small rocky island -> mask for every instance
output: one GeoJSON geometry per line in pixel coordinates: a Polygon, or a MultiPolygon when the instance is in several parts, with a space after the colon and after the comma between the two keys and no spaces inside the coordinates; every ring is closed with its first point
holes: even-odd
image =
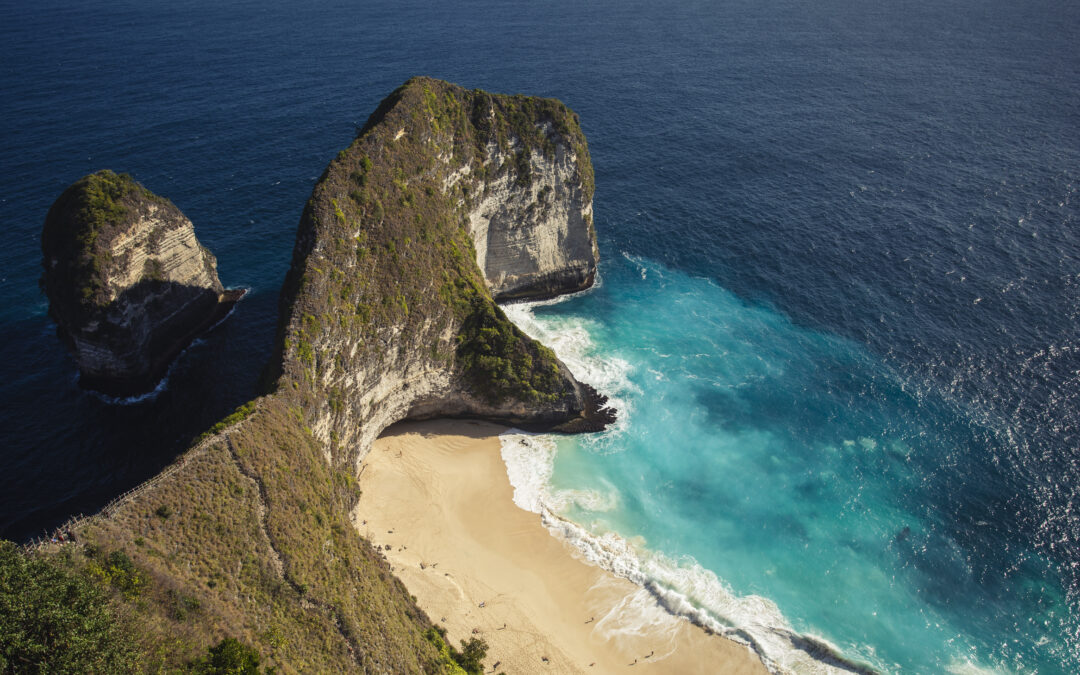
{"type": "Polygon", "coordinates": [[[217,276],[215,257],[197,241],[192,224],[172,202],[147,190],[127,175],[105,170],[84,177],[67,188],[47,213],[42,239],[44,273],[41,281],[50,303],[49,314],[56,321],[60,337],[75,355],[82,386],[112,395],[131,395],[146,392],[160,379],[172,359],[204,329],[222,319],[244,292],[224,290],[217,276]]]}
{"type": "MultiPolygon", "coordinates": [[[[381,553],[358,534],[350,517],[359,497],[357,477],[375,438],[396,421],[437,417],[479,418],[523,427],[571,432],[599,430],[616,418],[603,396],[579,381],[551,350],[521,332],[495,303],[495,299],[544,298],[588,288],[596,276],[597,251],[592,219],[593,171],[577,115],[558,100],[489,94],[428,78],[413,78],[384,99],[352,143],[329,163],[302,212],[289,271],[281,290],[276,348],[264,376],[266,391],[215,426],[163,473],[90,518],[74,521],[62,531],[80,543],[55,558],[80,569],[105,569],[118,559],[140,580],[137,593],[111,595],[118,612],[137,624],[146,668],[173,670],[191,663],[225,634],[241,639],[280,672],[442,673],[455,671],[436,625],[418,608],[381,553]]],[[[80,355],[80,366],[95,377],[133,377],[152,370],[161,355],[220,306],[223,296],[208,256],[176,209],[124,177],[96,173],[67,190],[50,212],[43,241],[50,310],[80,355]]]]}

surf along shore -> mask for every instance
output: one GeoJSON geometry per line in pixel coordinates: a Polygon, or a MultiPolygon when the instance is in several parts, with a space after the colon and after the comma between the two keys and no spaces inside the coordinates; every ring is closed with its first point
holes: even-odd
{"type": "Polygon", "coordinates": [[[767,674],[767,670],[748,648],[696,626],[663,610],[644,589],[582,560],[570,546],[548,533],[539,516],[516,507],[497,436],[507,428],[484,422],[439,420],[395,425],[382,434],[365,460],[360,475],[361,498],[353,513],[355,528],[386,556],[397,575],[436,624],[445,628],[453,645],[476,636],[490,645],[485,663],[490,672],[523,673],[595,673],[618,672],[767,674]]]}

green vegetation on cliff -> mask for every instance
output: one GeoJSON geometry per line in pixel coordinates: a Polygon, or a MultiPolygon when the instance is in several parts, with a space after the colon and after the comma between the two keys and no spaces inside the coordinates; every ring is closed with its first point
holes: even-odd
{"type": "Polygon", "coordinates": [[[553,401],[560,395],[566,395],[565,383],[560,379],[555,354],[542,344],[525,338],[496,305],[477,297],[459,332],[457,354],[474,388],[490,401],[514,398],[529,402],[553,401]]]}
{"type": "Polygon", "coordinates": [[[227,637],[215,646],[209,648],[206,656],[192,664],[191,671],[199,675],[259,675],[259,665],[260,659],[257,650],[231,637],[227,637]]]}
{"type": "Polygon", "coordinates": [[[10,542],[0,541],[0,673],[26,672],[72,673],[85,672],[122,672],[134,670],[137,660],[137,650],[129,635],[130,626],[116,615],[108,603],[107,592],[87,575],[72,570],[67,556],[42,557],[27,555],[10,542]]]}

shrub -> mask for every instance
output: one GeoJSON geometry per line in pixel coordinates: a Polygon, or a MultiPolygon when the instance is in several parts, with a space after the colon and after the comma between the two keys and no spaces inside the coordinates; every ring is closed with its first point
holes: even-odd
{"type": "Polygon", "coordinates": [[[209,675],[259,675],[259,654],[254,648],[244,644],[232,637],[226,637],[215,646],[208,648],[208,654],[192,664],[192,672],[209,675]]]}
{"type": "Polygon", "coordinates": [[[135,598],[146,584],[146,577],[134,564],[128,555],[123,550],[116,550],[109,554],[104,565],[104,576],[108,583],[121,592],[126,598],[135,598]]]}
{"type": "Polygon", "coordinates": [[[26,554],[11,542],[1,541],[0,546],[0,672],[43,672],[66,673],[89,672],[133,672],[136,668],[136,651],[127,631],[121,629],[104,594],[88,578],[64,568],[56,561],[36,558],[26,554]]]}
{"type": "Polygon", "coordinates": [[[461,652],[453,654],[456,662],[468,673],[484,673],[483,659],[486,657],[488,646],[484,640],[473,637],[467,642],[461,641],[462,648],[461,652]]]}
{"type": "Polygon", "coordinates": [[[445,631],[439,627],[432,627],[425,632],[424,637],[438,649],[441,663],[450,675],[459,675],[463,673],[470,675],[481,675],[484,671],[483,660],[486,656],[488,645],[483,639],[471,638],[468,643],[461,641],[463,651],[458,651],[445,641],[445,631]]]}

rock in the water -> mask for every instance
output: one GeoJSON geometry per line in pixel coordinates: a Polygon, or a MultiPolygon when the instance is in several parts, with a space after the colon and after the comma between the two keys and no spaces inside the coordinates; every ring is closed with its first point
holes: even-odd
{"type": "Polygon", "coordinates": [[[130,395],[150,390],[172,360],[200,331],[223,316],[243,292],[224,291],[216,272],[216,258],[196,240],[192,224],[169,200],[152,193],[126,175],[104,170],[80,179],[63,192],[47,213],[42,238],[44,273],[42,283],[50,302],[49,313],[57,323],[59,333],[75,355],[83,386],[114,395],[130,395]]]}

